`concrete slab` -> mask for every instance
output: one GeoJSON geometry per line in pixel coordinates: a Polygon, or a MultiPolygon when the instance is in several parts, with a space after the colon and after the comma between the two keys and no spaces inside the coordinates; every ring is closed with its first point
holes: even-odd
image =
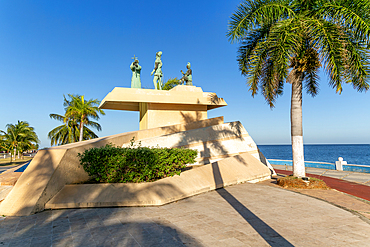
{"type": "Polygon", "coordinates": [[[4,185],[0,186],[0,202],[4,200],[8,194],[9,194],[13,187],[12,185],[4,185]]]}
{"type": "Polygon", "coordinates": [[[306,173],[310,173],[319,175],[324,173],[324,174],[328,171],[330,170],[328,169],[312,168],[306,167],[306,173]]]}
{"type": "Polygon", "coordinates": [[[360,173],[354,172],[343,178],[341,179],[345,180],[358,183],[362,183],[367,184],[365,183],[370,182],[370,174],[368,173],[360,173]]]}
{"type": "Polygon", "coordinates": [[[118,110],[139,111],[140,113],[140,130],[190,122],[188,120],[197,121],[207,119],[207,111],[209,110],[227,105],[225,101],[221,98],[218,98],[215,93],[203,92],[202,88],[193,86],[180,85],[168,91],[164,90],[143,89],[115,87],[102,101],[99,108],[104,109],[118,110]]]}
{"type": "Polygon", "coordinates": [[[15,171],[24,165],[22,164],[23,165],[16,166],[13,168],[9,169],[4,172],[0,174],[0,186],[5,186],[3,185],[9,186],[7,185],[14,186],[16,182],[17,182],[19,178],[22,174],[22,172],[13,172],[15,171]]]}
{"type": "Polygon", "coordinates": [[[270,178],[271,173],[269,168],[248,153],[244,153],[226,159],[186,171],[179,176],[170,177],[149,183],[108,184],[87,184],[67,185],[53,198],[45,205],[45,209],[77,208],[94,207],[133,206],[146,206],[161,205],[219,188],[249,181],[254,182],[270,178]]]}
{"type": "Polygon", "coordinates": [[[351,174],[352,172],[343,171],[331,170],[327,170],[323,175],[323,176],[327,176],[335,178],[341,179],[351,174]]]}

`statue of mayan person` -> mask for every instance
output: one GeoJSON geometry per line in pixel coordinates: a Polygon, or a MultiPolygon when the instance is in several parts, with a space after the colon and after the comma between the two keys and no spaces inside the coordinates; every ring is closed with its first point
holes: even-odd
{"type": "Polygon", "coordinates": [[[139,61],[138,59],[134,57],[134,62],[131,63],[130,68],[132,71],[131,88],[141,88],[141,80],[140,76],[141,70],[141,66],[139,65],[139,61]]]}
{"type": "Polygon", "coordinates": [[[151,74],[151,75],[155,74],[154,75],[153,83],[156,90],[161,90],[162,88],[162,80],[163,76],[162,69],[162,65],[163,65],[161,60],[162,52],[160,51],[156,53],[155,66],[151,74]]]}
{"type": "Polygon", "coordinates": [[[179,81],[181,83],[186,83],[186,85],[190,86],[194,85],[192,83],[192,73],[191,66],[190,62],[188,62],[186,68],[187,66],[187,70],[185,74],[181,69],[181,72],[183,76],[179,81]]]}

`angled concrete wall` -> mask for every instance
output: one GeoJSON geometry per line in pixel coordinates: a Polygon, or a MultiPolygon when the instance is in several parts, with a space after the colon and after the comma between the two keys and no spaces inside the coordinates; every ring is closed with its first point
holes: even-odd
{"type": "Polygon", "coordinates": [[[219,188],[249,181],[253,182],[270,178],[270,170],[264,165],[247,152],[242,154],[231,157],[206,165],[186,171],[177,176],[165,178],[154,182],[146,183],[134,183],[124,184],[120,183],[110,184],[79,184],[67,185],[52,199],[46,204],[46,208],[50,209],[73,208],[102,207],[127,206],[148,206],[161,205],[219,188]]]}
{"type": "MultiPolygon", "coordinates": [[[[0,205],[0,215],[13,216],[23,216],[32,214],[43,210],[47,202],[51,199],[68,184],[79,183],[87,180],[88,176],[79,163],[77,155],[87,149],[95,147],[103,146],[110,143],[117,146],[127,145],[133,137],[144,145],[154,146],[159,145],[165,147],[186,147],[196,149],[200,152],[198,159],[199,164],[205,164],[239,154],[245,152],[254,156],[253,159],[257,162],[260,158],[257,147],[240,122],[224,123],[223,117],[199,121],[195,122],[193,118],[184,115],[187,124],[182,124],[124,133],[106,137],[40,150],[28,167],[18,180],[13,189],[0,205]]],[[[260,161],[259,163],[260,169],[266,168],[260,161]]]]}
{"type": "Polygon", "coordinates": [[[88,176],[79,163],[77,155],[87,149],[94,147],[104,146],[110,143],[117,146],[121,146],[125,143],[129,143],[133,136],[137,140],[159,136],[189,129],[198,128],[223,123],[223,117],[209,119],[197,122],[189,122],[185,124],[171,126],[124,133],[66,145],[40,150],[29,165],[7,197],[0,204],[0,215],[13,216],[26,216],[43,210],[45,203],[55,196],[66,184],[77,183],[88,180],[88,176]]]}
{"type": "Polygon", "coordinates": [[[198,150],[198,155],[197,160],[199,164],[207,164],[232,156],[247,152],[254,156],[256,159],[260,160],[258,149],[255,143],[248,133],[239,121],[227,123],[179,132],[175,131],[173,134],[169,134],[153,138],[141,139],[140,141],[142,146],[154,147],[158,145],[160,147],[180,147],[198,150]]]}

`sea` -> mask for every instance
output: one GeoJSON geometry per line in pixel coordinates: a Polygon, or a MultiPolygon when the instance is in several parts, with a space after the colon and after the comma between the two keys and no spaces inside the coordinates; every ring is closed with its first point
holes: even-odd
{"type": "MultiPolygon", "coordinates": [[[[338,159],[338,157],[342,157],[345,162],[346,160],[348,164],[353,164],[366,165],[370,166],[370,144],[310,144],[308,145],[304,145],[304,157],[305,161],[311,161],[324,162],[335,163],[338,159]]],[[[291,145],[258,145],[258,147],[267,159],[271,159],[292,160],[292,149],[291,145]]]]}

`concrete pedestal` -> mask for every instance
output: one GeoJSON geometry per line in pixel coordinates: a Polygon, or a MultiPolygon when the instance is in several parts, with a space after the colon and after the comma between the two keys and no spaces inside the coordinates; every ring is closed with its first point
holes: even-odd
{"type": "Polygon", "coordinates": [[[186,124],[207,119],[207,111],[213,109],[227,105],[225,101],[221,98],[218,98],[215,93],[205,92],[199,87],[180,85],[168,91],[162,90],[123,88],[114,88],[102,101],[99,107],[103,109],[138,111],[140,112],[140,130],[141,130],[166,126],[177,124],[186,124]]]}

